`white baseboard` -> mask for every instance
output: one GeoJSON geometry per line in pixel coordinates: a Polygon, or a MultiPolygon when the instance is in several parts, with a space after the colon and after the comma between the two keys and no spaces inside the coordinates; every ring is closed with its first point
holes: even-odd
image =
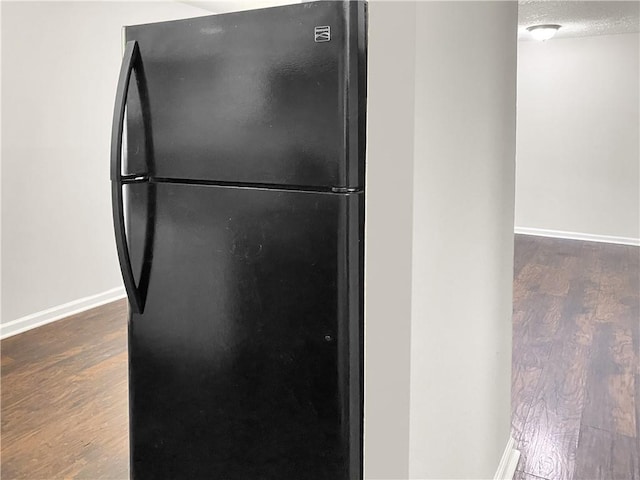
{"type": "Polygon", "coordinates": [[[102,305],[125,297],[125,292],[123,287],[119,287],[94,295],[86,297],[22,317],[6,323],[0,324],[0,340],[26,331],[61,319],[102,305]]]}
{"type": "Polygon", "coordinates": [[[548,237],[557,238],[577,240],[606,243],[640,246],[640,238],[624,237],[573,232],[523,227],[515,227],[514,232],[517,234],[521,234],[548,237]]]}
{"type": "Polygon", "coordinates": [[[512,480],[516,470],[520,456],[520,452],[515,447],[515,443],[514,439],[510,437],[508,441],[496,472],[494,476],[494,480],[512,480]]]}

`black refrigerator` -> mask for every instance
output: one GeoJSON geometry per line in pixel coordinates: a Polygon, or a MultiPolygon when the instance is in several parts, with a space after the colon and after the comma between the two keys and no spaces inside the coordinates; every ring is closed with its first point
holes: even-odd
{"type": "Polygon", "coordinates": [[[357,480],[362,478],[363,438],[363,333],[367,6],[364,2],[321,1],[123,28],[125,49],[116,95],[111,150],[112,198],[117,251],[130,306],[128,329],[129,361],[131,478],[138,480],[357,480]]]}

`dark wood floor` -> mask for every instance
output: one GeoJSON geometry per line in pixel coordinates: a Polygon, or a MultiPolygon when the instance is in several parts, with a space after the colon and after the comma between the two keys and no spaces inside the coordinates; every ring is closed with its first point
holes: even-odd
{"type": "MultiPolygon", "coordinates": [[[[640,480],[638,469],[640,413],[639,319],[640,315],[639,248],[633,247],[517,236],[514,293],[513,433],[523,454],[516,480],[591,480],[600,479],[640,480]]],[[[0,473],[2,480],[128,479],[128,430],[126,346],[126,302],[120,301],[1,341],[2,459],[0,473]]]]}
{"type": "Polygon", "coordinates": [[[639,356],[640,290],[639,247],[522,236],[516,236],[514,303],[513,378],[512,389],[513,435],[522,453],[516,480],[600,480],[640,480],[640,373],[639,356]]]}
{"type": "Polygon", "coordinates": [[[1,342],[1,426],[2,452],[0,476],[3,480],[113,479],[121,480],[128,479],[128,410],[127,385],[126,302],[122,300],[6,339],[1,342]]]}

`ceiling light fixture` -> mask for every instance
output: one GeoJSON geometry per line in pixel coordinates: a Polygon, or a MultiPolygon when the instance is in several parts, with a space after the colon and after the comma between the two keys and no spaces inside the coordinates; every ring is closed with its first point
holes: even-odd
{"type": "Polygon", "coordinates": [[[545,24],[541,25],[538,25],[527,27],[527,31],[530,32],[534,39],[541,41],[545,41],[553,37],[561,27],[561,25],[553,24],[545,24]]]}

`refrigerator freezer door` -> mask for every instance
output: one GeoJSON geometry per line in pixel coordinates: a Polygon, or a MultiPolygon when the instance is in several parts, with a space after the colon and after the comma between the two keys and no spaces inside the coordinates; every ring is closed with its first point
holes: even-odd
{"type": "MultiPolygon", "coordinates": [[[[149,276],[146,306],[143,314],[132,314],[129,326],[132,477],[136,479],[213,479],[240,480],[256,479],[357,480],[361,478],[362,434],[362,302],[360,282],[362,255],[362,193],[346,194],[158,183],[154,187],[153,260],[149,276]]],[[[134,219],[148,212],[148,195],[136,185],[128,196],[128,215],[134,219]]],[[[144,242],[134,226],[130,244],[134,265],[140,264],[144,242]]]]}
{"type": "Polygon", "coordinates": [[[151,142],[145,141],[136,81],[130,87],[127,133],[127,149],[131,174],[148,163],[149,149],[154,150],[150,174],[155,177],[221,182],[299,186],[364,188],[365,105],[366,97],[366,4],[361,2],[319,2],[301,4],[161,23],[126,27],[126,40],[138,42],[143,73],[148,93],[151,142]]]}

